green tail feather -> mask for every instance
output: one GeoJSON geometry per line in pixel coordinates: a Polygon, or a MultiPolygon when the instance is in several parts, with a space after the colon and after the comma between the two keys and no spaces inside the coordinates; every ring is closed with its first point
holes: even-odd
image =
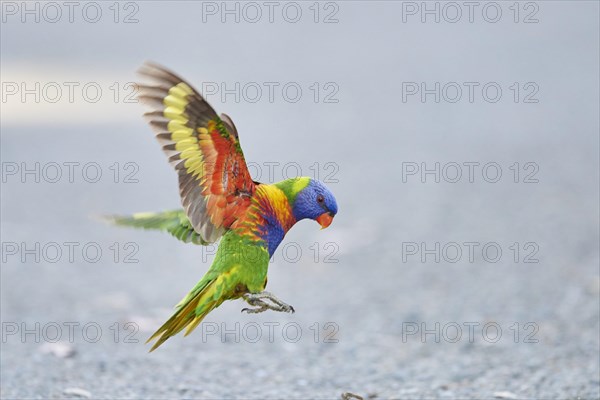
{"type": "Polygon", "coordinates": [[[146,343],[157,340],[149,351],[152,352],[161,345],[168,339],[186,328],[185,336],[192,332],[201,322],[207,314],[222,303],[224,299],[220,297],[219,287],[220,278],[215,279],[205,276],[196,286],[193,290],[184,297],[177,305],[174,314],[148,339],[146,343]]]}
{"type": "Polygon", "coordinates": [[[194,229],[186,215],[184,210],[173,210],[171,211],[159,212],[155,213],[149,212],[141,213],[137,213],[130,216],[108,216],[105,218],[116,225],[147,229],[160,230],[168,232],[178,239],[186,243],[191,243],[202,245],[208,245],[194,229]]]}

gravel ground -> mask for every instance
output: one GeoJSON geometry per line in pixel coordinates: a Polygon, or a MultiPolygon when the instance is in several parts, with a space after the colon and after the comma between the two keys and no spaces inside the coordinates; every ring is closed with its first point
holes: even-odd
{"type": "MultiPolygon", "coordinates": [[[[598,107],[598,2],[538,2],[537,24],[514,23],[509,3],[501,3],[504,19],[499,22],[420,23],[418,16],[402,24],[401,3],[337,2],[339,23],[327,25],[304,19],[298,24],[280,22],[200,23],[202,3],[139,2],[139,23],[130,25],[112,23],[2,24],[2,82],[99,81],[111,98],[107,101],[20,102],[11,98],[2,104],[2,138],[1,398],[34,398],[339,399],[344,391],[368,398],[470,398],[600,399],[600,331],[598,107]],[[314,222],[302,222],[289,233],[270,267],[268,289],[296,308],[296,314],[241,315],[242,301],[226,302],[189,337],[175,336],[150,355],[145,340],[170,314],[172,306],[191,288],[209,266],[214,249],[182,244],[165,234],[114,228],[96,220],[98,215],[169,209],[179,206],[176,177],[140,117],[139,105],[113,101],[109,85],[133,80],[132,71],[146,58],[166,64],[193,82],[298,82],[305,90],[301,101],[221,101],[217,95],[212,103],[236,121],[246,156],[264,181],[270,181],[265,162],[276,162],[274,181],[282,177],[287,162],[296,162],[307,176],[318,170],[338,198],[340,211],[331,227],[321,232],[314,222]],[[402,82],[472,82],[497,82],[505,93],[499,102],[402,99],[402,82]],[[338,103],[313,102],[310,84],[336,82],[338,103]],[[514,102],[510,86],[516,81],[524,94],[527,81],[537,84],[537,103],[514,102]],[[402,174],[415,166],[431,168],[440,162],[440,177],[402,174]],[[20,171],[40,163],[40,181],[20,171]],[[71,183],[64,162],[79,162],[71,183]],[[462,179],[451,184],[454,162],[461,166],[462,179]],[[469,162],[479,162],[471,183],[467,178],[469,162]],[[61,165],[62,177],[52,184],[54,163],[61,165]],[[480,167],[490,162],[495,169],[483,177],[480,167]],[[503,170],[496,184],[493,171],[503,170]],[[82,176],[83,165],[94,163],[82,176]],[[96,168],[103,174],[93,182],[96,168]]],[[[301,3],[305,15],[312,16],[309,3],[301,3]]]]}

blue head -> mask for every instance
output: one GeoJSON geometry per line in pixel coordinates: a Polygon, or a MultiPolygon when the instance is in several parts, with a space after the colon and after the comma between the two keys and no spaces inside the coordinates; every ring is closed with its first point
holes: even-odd
{"type": "Polygon", "coordinates": [[[309,178],[304,177],[291,180],[291,184],[284,189],[291,203],[294,216],[298,221],[307,218],[315,220],[324,228],[328,227],[331,223],[338,210],[336,199],[331,192],[322,182],[309,178]]]}

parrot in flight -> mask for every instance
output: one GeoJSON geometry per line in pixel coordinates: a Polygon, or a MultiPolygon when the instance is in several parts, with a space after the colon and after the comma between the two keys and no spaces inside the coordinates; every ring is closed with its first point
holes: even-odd
{"type": "Polygon", "coordinates": [[[323,229],[329,226],[338,211],[336,199],[330,190],[320,181],[307,177],[292,178],[273,184],[266,184],[253,181],[244,158],[237,130],[231,118],[225,114],[218,115],[202,95],[184,80],[161,66],[147,62],[138,71],[149,83],[138,84],[138,100],[150,106],[150,111],[144,114],[171,164],[178,173],[180,195],[183,209],[153,213],[140,213],[129,216],[114,216],[109,219],[119,225],[166,231],[184,242],[205,245],[221,239],[212,265],[203,277],[175,307],[174,313],[146,342],[156,341],[150,351],[154,351],[170,337],[186,328],[185,336],[191,333],[210,312],[227,300],[242,298],[252,307],[241,310],[251,314],[265,311],[294,312],[293,308],[265,290],[269,260],[286,234],[296,222],[307,218],[317,221],[323,229]]]}

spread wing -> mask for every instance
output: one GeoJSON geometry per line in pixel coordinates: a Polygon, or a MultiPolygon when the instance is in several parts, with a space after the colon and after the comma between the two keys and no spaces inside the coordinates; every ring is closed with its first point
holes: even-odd
{"type": "Polygon", "coordinates": [[[256,186],[252,180],[243,155],[235,125],[226,114],[217,115],[214,110],[200,94],[182,79],[164,68],[155,64],[145,63],[139,71],[141,75],[155,82],[151,84],[139,84],[139,100],[150,105],[153,110],[145,114],[171,164],[178,171],[180,195],[185,212],[195,231],[207,242],[215,242],[248,207],[256,186]]]}

